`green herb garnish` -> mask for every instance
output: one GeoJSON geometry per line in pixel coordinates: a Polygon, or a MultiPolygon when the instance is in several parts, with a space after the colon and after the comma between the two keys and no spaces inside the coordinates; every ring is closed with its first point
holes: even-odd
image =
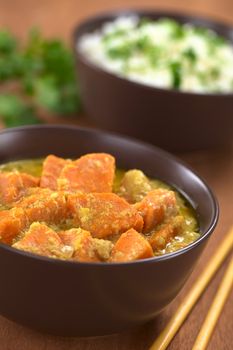
{"type": "Polygon", "coordinates": [[[40,120],[39,116],[42,110],[48,115],[54,114],[63,116],[77,114],[80,110],[80,100],[75,73],[75,67],[74,58],[70,49],[66,47],[62,41],[57,39],[45,39],[38,30],[32,30],[29,35],[25,45],[21,46],[18,39],[8,31],[2,30],[0,33],[0,90],[3,94],[0,98],[0,118],[7,127],[35,123],[40,120]]]}
{"type": "Polygon", "coordinates": [[[175,89],[179,89],[179,88],[181,84],[182,75],[181,70],[181,64],[178,62],[172,62],[170,66],[172,77],[172,87],[175,89]]]}

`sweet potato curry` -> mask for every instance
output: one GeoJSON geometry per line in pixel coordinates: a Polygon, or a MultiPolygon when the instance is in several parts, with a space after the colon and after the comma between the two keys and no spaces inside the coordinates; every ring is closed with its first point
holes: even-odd
{"type": "Polygon", "coordinates": [[[147,258],[177,250],[187,245],[199,237],[197,221],[190,205],[175,191],[165,184],[157,180],[151,180],[141,171],[136,169],[127,171],[115,170],[115,158],[109,154],[98,153],[85,155],[76,160],[64,159],[50,154],[43,160],[26,160],[8,163],[0,166],[0,241],[15,248],[29,252],[49,257],[86,262],[124,262],[147,258]]]}

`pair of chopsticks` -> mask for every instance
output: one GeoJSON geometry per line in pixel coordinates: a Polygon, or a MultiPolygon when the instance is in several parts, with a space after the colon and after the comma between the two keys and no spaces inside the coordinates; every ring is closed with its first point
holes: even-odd
{"type": "MultiPolygon", "coordinates": [[[[179,307],[174,315],[170,320],[167,325],[152,345],[149,350],[165,350],[183,323],[206,287],[224,260],[233,248],[233,227],[232,227],[213,256],[208,263],[202,274],[197,280],[179,307]]],[[[232,257],[213,302],[209,310],[199,333],[193,346],[192,350],[204,350],[207,346],[224,304],[231,290],[233,283],[233,257],[232,257]]]]}

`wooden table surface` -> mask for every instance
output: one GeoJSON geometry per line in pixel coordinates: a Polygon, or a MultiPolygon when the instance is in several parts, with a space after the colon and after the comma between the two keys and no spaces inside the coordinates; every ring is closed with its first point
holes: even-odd
{"type": "MultiPolygon", "coordinates": [[[[163,328],[203,269],[206,263],[220,243],[227,231],[233,223],[232,207],[233,189],[233,147],[227,147],[222,149],[185,154],[180,156],[189,164],[207,181],[214,191],[220,204],[220,218],[219,223],[208,245],[186,285],[178,296],[164,312],[153,321],[132,332],[107,337],[92,339],[62,338],[45,335],[32,331],[0,317],[0,350],[142,350],[148,349],[153,340],[163,328]]],[[[197,0],[189,1],[167,0],[165,5],[163,0],[158,1],[154,0],[135,1],[127,0],[116,1],[98,0],[42,0],[38,1],[32,0],[0,0],[0,20],[1,26],[7,26],[20,37],[24,39],[29,28],[36,25],[42,28],[43,33],[47,35],[57,35],[68,41],[70,37],[70,33],[75,24],[83,18],[96,12],[114,8],[143,6],[174,9],[208,16],[233,23],[233,0],[197,0]]],[[[229,257],[217,274],[168,348],[170,350],[190,350],[224,272],[229,257]]],[[[228,299],[208,347],[209,350],[233,350],[233,292],[228,299]]]]}

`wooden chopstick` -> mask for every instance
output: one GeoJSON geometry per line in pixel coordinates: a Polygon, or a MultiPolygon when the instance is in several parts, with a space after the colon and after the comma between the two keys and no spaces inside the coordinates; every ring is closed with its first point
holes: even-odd
{"type": "Polygon", "coordinates": [[[165,350],[186,318],[200,296],[228,254],[232,250],[233,246],[233,226],[225,237],[213,256],[209,261],[206,267],[178,308],[174,315],[170,320],[167,325],[152,345],[149,350],[165,350]]]}
{"type": "Polygon", "coordinates": [[[200,331],[193,346],[192,350],[204,350],[207,346],[210,339],[215,326],[217,322],[226,300],[230,292],[233,285],[233,257],[232,257],[227,269],[225,273],[219,288],[208,312],[200,331]]]}

